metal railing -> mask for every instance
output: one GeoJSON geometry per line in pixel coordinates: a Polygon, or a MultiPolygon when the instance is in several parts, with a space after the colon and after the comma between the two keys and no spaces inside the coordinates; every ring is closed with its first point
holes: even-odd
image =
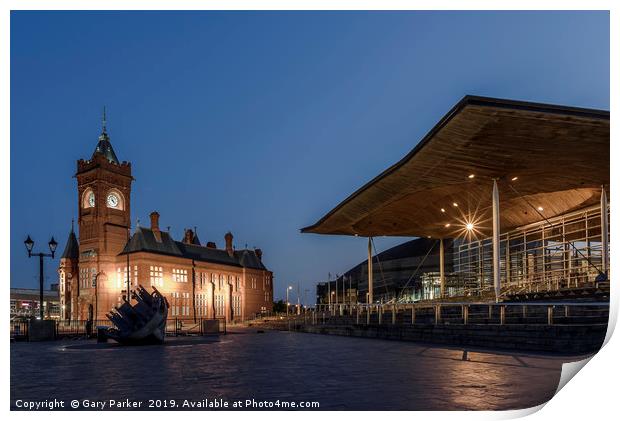
{"type": "Polygon", "coordinates": [[[409,324],[413,325],[422,324],[459,324],[463,325],[474,324],[497,324],[501,325],[514,324],[522,325],[535,324],[553,325],[558,324],[606,324],[609,316],[609,302],[506,302],[502,303],[476,302],[435,302],[409,304],[362,304],[318,305],[306,315],[288,317],[291,322],[309,324],[409,324]]]}
{"type": "MultiPolygon", "coordinates": [[[[180,336],[205,335],[203,321],[212,320],[217,320],[219,333],[227,333],[227,324],[225,318],[198,318],[194,320],[193,318],[175,318],[167,320],[165,332],[166,336],[180,336]]],[[[106,319],[92,321],[86,320],[56,320],[56,338],[71,337],[96,337],[97,333],[98,327],[105,326],[112,327],[111,321],[106,319]]],[[[28,340],[29,336],[29,321],[10,321],[10,337],[16,340],[28,340]]]]}

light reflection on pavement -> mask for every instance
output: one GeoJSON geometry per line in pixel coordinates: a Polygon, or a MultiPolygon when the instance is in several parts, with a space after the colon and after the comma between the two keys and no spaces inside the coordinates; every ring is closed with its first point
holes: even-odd
{"type": "Polygon", "coordinates": [[[122,347],[82,340],[67,340],[43,343],[11,343],[11,406],[18,399],[98,399],[121,399],[142,400],[155,399],[198,400],[206,398],[311,401],[319,401],[321,410],[339,409],[352,410],[471,410],[516,409],[534,406],[551,399],[558,385],[562,363],[581,359],[529,354],[513,354],[475,350],[449,349],[406,342],[270,331],[258,335],[254,329],[245,329],[219,338],[170,338],[166,346],[122,347]]]}

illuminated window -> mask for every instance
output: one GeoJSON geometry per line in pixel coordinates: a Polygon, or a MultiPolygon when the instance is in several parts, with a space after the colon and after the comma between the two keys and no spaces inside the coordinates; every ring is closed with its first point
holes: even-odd
{"type": "Polygon", "coordinates": [[[172,277],[173,281],[178,282],[186,282],[188,281],[187,270],[185,269],[173,269],[172,272],[172,277]]]}
{"type": "Polygon", "coordinates": [[[80,288],[86,289],[95,287],[96,274],[96,270],[93,266],[93,268],[80,268],[79,274],[80,278],[80,288]]]}
{"type": "Polygon", "coordinates": [[[151,286],[162,287],[163,285],[163,269],[162,267],[154,266],[150,266],[150,284],[151,286]]]}
{"type": "MultiPolygon", "coordinates": [[[[121,268],[121,267],[117,268],[117,274],[116,287],[119,289],[127,289],[127,266],[121,268]]],[[[134,266],[130,274],[130,280],[131,286],[136,287],[138,284],[138,266],[134,266]]],[[[155,285],[152,282],[151,285],[155,285]]]]}
{"type": "Polygon", "coordinates": [[[190,293],[187,292],[183,293],[182,310],[182,315],[185,316],[189,316],[190,312],[189,299],[189,294],[190,293]]]}

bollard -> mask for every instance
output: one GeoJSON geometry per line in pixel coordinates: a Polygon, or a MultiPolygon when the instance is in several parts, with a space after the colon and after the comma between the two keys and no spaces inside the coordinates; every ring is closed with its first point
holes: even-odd
{"type": "Polygon", "coordinates": [[[382,317],[383,309],[384,308],[380,307],[378,309],[378,323],[381,324],[382,324],[382,317]]]}
{"type": "Polygon", "coordinates": [[[568,318],[569,316],[569,306],[565,305],[564,307],[565,313],[565,317],[568,318]]]}
{"type": "Polygon", "coordinates": [[[441,309],[440,305],[435,305],[435,323],[436,325],[439,323],[441,316],[441,309]]]}
{"type": "Polygon", "coordinates": [[[395,324],[396,322],[396,307],[397,306],[393,305],[392,312],[392,324],[395,324]]]}
{"type": "Polygon", "coordinates": [[[368,307],[366,313],[366,324],[369,325],[370,323],[370,313],[371,315],[370,307],[368,307]]]}
{"type": "Polygon", "coordinates": [[[356,324],[359,324],[359,307],[356,307],[356,324]]]}
{"type": "Polygon", "coordinates": [[[505,323],[505,306],[503,305],[501,306],[500,307],[500,325],[504,325],[505,323]]]}
{"type": "Polygon", "coordinates": [[[411,314],[411,322],[413,326],[415,323],[416,312],[415,311],[415,305],[412,305],[411,314]]]}
{"type": "Polygon", "coordinates": [[[467,305],[466,304],[463,308],[463,319],[464,325],[467,325],[468,323],[469,310],[469,306],[467,305]]]}
{"type": "Polygon", "coordinates": [[[490,304],[488,307],[488,322],[490,323],[492,319],[492,307],[490,304]]]}
{"type": "MultiPolygon", "coordinates": [[[[523,319],[526,319],[527,315],[527,306],[524,304],[522,307],[522,313],[523,319]]],[[[522,321],[525,322],[525,320],[522,321]]]]}

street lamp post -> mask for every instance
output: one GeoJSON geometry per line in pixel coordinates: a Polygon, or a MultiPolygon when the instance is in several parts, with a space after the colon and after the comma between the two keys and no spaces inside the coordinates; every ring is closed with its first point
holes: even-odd
{"type": "Polygon", "coordinates": [[[292,286],[288,286],[286,290],[286,314],[288,319],[289,313],[289,290],[293,289],[292,288],[292,286]]]}
{"type": "Polygon", "coordinates": [[[28,253],[28,257],[37,256],[39,257],[39,263],[40,272],[39,270],[40,292],[40,319],[44,320],[43,303],[44,278],[43,261],[44,257],[49,257],[54,258],[57,243],[52,236],[51,240],[47,243],[51,252],[50,254],[46,253],[31,253],[34,246],[34,242],[28,234],[26,241],[25,239],[24,243],[28,253]]]}

